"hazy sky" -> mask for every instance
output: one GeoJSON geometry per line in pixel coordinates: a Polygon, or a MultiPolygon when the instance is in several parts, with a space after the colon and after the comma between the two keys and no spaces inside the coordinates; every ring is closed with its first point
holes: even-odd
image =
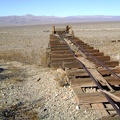
{"type": "Polygon", "coordinates": [[[120,15],[120,0],[0,0],[0,16],[18,15],[24,15],[28,14],[37,15],[56,16],[66,16],[83,15],[112,15],[116,16],[120,15]]]}

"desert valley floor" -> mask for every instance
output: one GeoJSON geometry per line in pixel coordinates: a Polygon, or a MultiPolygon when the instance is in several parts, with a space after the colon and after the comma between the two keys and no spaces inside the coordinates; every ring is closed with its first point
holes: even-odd
{"type": "MultiPolygon", "coordinates": [[[[84,109],[86,110],[77,109],[74,94],[70,87],[60,87],[55,80],[60,71],[46,67],[46,48],[48,47],[49,39],[49,33],[51,35],[52,25],[32,25],[30,26],[24,26],[4,27],[0,27],[0,119],[7,120],[11,119],[22,120],[40,120],[42,119],[49,120],[97,120],[101,117],[94,112],[96,111],[84,109]]],[[[105,53],[105,55],[110,55],[111,59],[116,60],[120,62],[120,22],[100,22],[98,23],[79,23],[69,24],[72,28],[76,37],[78,37],[85,42],[94,47],[105,53]]],[[[64,28],[68,24],[57,24],[56,27],[64,28]]]]}

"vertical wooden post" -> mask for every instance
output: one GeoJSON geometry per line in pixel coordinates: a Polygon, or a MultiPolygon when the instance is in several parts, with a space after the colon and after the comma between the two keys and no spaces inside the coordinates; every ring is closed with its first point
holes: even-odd
{"type": "Polygon", "coordinates": [[[52,29],[52,34],[55,34],[55,26],[53,26],[52,29]]]}
{"type": "Polygon", "coordinates": [[[74,34],[74,30],[73,32],[72,27],[70,27],[69,29],[69,33],[73,38],[74,34]]]}
{"type": "Polygon", "coordinates": [[[69,33],[69,25],[67,25],[66,28],[66,32],[69,33]]]}

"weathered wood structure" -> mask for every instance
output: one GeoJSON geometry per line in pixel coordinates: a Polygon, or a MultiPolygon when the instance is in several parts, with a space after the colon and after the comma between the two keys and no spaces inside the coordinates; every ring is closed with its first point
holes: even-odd
{"type": "Polygon", "coordinates": [[[54,25],[52,29],[52,34],[50,34],[49,49],[49,59],[48,66],[54,68],[61,68],[65,71],[68,78],[68,83],[71,87],[73,90],[75,94],[77,103],[81,108],[86,109],[93,109],[102,117],[109,117],[109,119],[112,117],[116,117],[120,116],[120,69],[119,62],[117,61],[112,61],[110,57],[111,56],[105,56],[103,52],[101,52],[97,49],[95,49],[89,45],[78,38],[74,36],[74,32],[72,29],[72,27],[66,26],[66,28],[62,28],[56,29],[54,25]],[[69,31],[71,30],[72,32],[69,31]]]}

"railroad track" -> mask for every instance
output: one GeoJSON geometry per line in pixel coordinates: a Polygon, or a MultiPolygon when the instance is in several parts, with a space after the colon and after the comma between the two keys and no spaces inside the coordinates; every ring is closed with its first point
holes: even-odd
{"type": "Polygon", "coordinates": [[[71,87],[73,90],[75,94],[77,103],[81,110],[82,109],[92,109],[94,110],[103,118],[111,119],[116,118],[120,119],[120,69],[119,62],[117,61],[111,61],[110,56],[105,56],[103,52],[101,52],[97,49],[95,49],[89,45],[78,38],[74,36],[74,32],[72,30],[68,25],[65,29],[58,29],[58,30],[53,27],[52,35],[51,33],[50,35],[48,59],[49,58],[48,66],[55,68],[61,68],[65,71],[68,78],[68,83],[71,87]],[[69,31],[71,30],[72,32],[69,31]]]}

